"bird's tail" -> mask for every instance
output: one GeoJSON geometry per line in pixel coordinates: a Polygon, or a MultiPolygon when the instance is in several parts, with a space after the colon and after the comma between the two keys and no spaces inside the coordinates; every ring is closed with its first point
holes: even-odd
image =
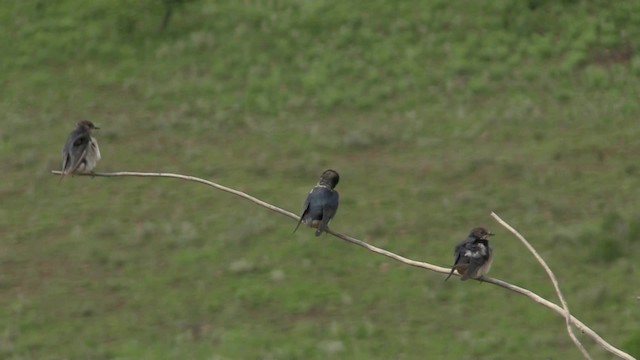
{"type": "Polygon", "coordinates": [[[299,227],[302,221],[302,216],[301,216],[297,224],[297,225],[292,233],[295,233],[299,227]]]}
{"type": "Polygon", "coordinates": [[[452,268],[449,274],[444,281],[446,282],[452,275],[455,269],[455,267],[452,267],[452,268]]]}
{"type": "Polygon", "coordinates": [[[60,185],[62,181],[66,174],[66,171],[65,173],[64,168],[61,172],[59,182],[60,185]]]}

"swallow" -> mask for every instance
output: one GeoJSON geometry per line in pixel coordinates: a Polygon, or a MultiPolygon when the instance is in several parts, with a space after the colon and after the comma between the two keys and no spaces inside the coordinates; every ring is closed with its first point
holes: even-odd
{"type": "Polygon", "coordinates": [[[340,179],[339,174],[335,171],[330,169],[323,172],[316,186],[310,191],[304,203],[303,210],[298,223],[294,230],[294,234],[302,222],[303,223],[317,229],[314,235],[319,236],[322,232],[326,230],[330,221],[336,214],[339,204],[339,194],[335,189],[340,179]]]}
{"type": "Polygon", "coordinates": [[[486,228],[480,227],[475,227],[470,233],[467,238],[458,244],[455,248],[454,255],[455,261],[450,273],[445,280],[446,282],[456,269],[461,276],[461,280],[473,279],[477,279],[483,276],[489,272],[492,262],[492,249],[489,244],[488,238],[494,234],[489,232],[486,228]]]}
{"type": "Polygon", "coordinates": [[[62,156],[63,160],[62,171],[60,182],[67,175],[77,173],[90,173],[92,172],[101,156],[97,140],[91,136],[91,131],[100,129],[90,121],[86,120],[80,120],[77,124],[75,129],[69,134],[62,151],[62,156]]]}

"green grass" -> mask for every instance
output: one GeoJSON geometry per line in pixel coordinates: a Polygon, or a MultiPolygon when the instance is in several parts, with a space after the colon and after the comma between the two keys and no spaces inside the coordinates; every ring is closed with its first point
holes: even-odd
{"type": "MultiPolygon", "coordinates": [[[[559,317],[525,298],[486,284],[443,280],[443,276],[409,268],[325,235],[317,240],[310,229],[291,234],[295,223],[230,195],[200,185],[166,179],[74,177],[59,183],[49,170],[60,168],[60,148],[77,120],[88,117],[103,129],[97,134],[103,154],[98,170],[168,171],[211,179],[295,212],[323,169],[330,167],[340,171],[341,207],[331,227],[409,257],[448,267],[453,247],[474,226],[484,224],[497,234],[493,242],[496,256],[491,275],[530,289],[556,301],[545,274],[518,241],[492,221],[488,214],[494,210],[532,241],[556,273],[574,314],[613,344],[639,357],[637,258],[640,254],[638,200],[640,49],[640,3],[592,1],[395,2],[281,1],[188,1],[176,8],[168,28],[159,30],[164,12],[163,1],[29,1],[8,1],[0,10],[0,53],[0,171],[0,357],[10,359],[399,359],[454,358],[459,359],[580,358],[559,317]]],[[[583,337],[594,358],[612,358],[583,337]]]]}

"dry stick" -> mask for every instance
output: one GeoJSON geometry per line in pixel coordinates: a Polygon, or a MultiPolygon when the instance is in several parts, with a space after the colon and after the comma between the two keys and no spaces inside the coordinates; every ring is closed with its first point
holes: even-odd
{"type": "Polygon", "coordinates": [[[586,359],[592,360],[592,358],[576,336],[571,326],[571,315],[566,301],[560,289],[557,279],[551,269],[528,241],[516,230],[492,211],[491,215],[497,222],[508,230],[517,237],[534,256],[545,270],[551,280],[563,308],[567,330],[570,337],[586,359]]]}
{"type": "MultiPolygon", "coordinates": [[[[299,217],[295,214],[260,200],[254,197],[242,192],[196,177],[170,173],[117,172],[110,173],[76,174],[82,176],[114,177],[119,176],[148,177],[157,177],[174,178],[201,183],[212,187],[238,196],[248,200],[268,209],[298,221],[299,217]]],[[[368,250],[396,260],[407,265],[422,268],[441,273],[446,275],[450,272],[450,268],[439,267],[428,263],[412,260],[380,248],[374,246],[353,237],[335,232],[329,229],[327,232],[334,236],[351,243],[364,247],[368,250]]],[[[525,296],[531,299],[535,302],[547,307],[562,316],[566,316],[567,312],[563,308],[552,302],[538,295],[527,289],[522,288],[504,281],[487,277],[481,277],[480,281],[490,283],[525,296]]],[[[604,349],[622,359],[629,360],[636,360],[635,358],[610,344],[578,319],[571,314],[570,319],[571,323],[591,338],[604,349]]],[[[61,172],[55,170],[51,172],[56,175],[61,175],[61,172]]]]}

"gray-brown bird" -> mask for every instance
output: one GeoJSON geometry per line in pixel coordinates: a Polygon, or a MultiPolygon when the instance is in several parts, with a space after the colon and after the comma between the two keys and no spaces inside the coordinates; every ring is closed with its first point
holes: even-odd
{"type": "Polygon", "coordinates": [[[63,160],[62,171],[60,182],[67,175],[77,173],[90,173],[92,172],[101,156],[97,140],[91,136],[91,131],[100,129],[90,121],[86,120],[80,120],[77,124],[75,129],[69,134],[62,151],[62,156],[63,160]]]}
{"type": "Polygon", "coordinates": [[[493,260],[492,249],[489,244],[488,237],[495,234],[489,232],[485,227],[475,227],[470,233],[467,238],[457,245],[454,252],[454,264],[449,274],[445,280],[448,280],[455,270],[461,275],[461,280],[473,279],[477,279],[483,276],[489,272],[493,260]]]}
{"type": "Polygon", "coordinates": [[[308,225],[317,229],[314,235],[319,236],[322,232],[326,230],[330,221],[336,214],[339,204],[339,195],[335,188],[339,181],[340,177],[336,171],[329,169],[322,173],[318,182],[308,195],[304,203],[303,210],[294,232],[297,230],[301,223],[308,225]]]}

